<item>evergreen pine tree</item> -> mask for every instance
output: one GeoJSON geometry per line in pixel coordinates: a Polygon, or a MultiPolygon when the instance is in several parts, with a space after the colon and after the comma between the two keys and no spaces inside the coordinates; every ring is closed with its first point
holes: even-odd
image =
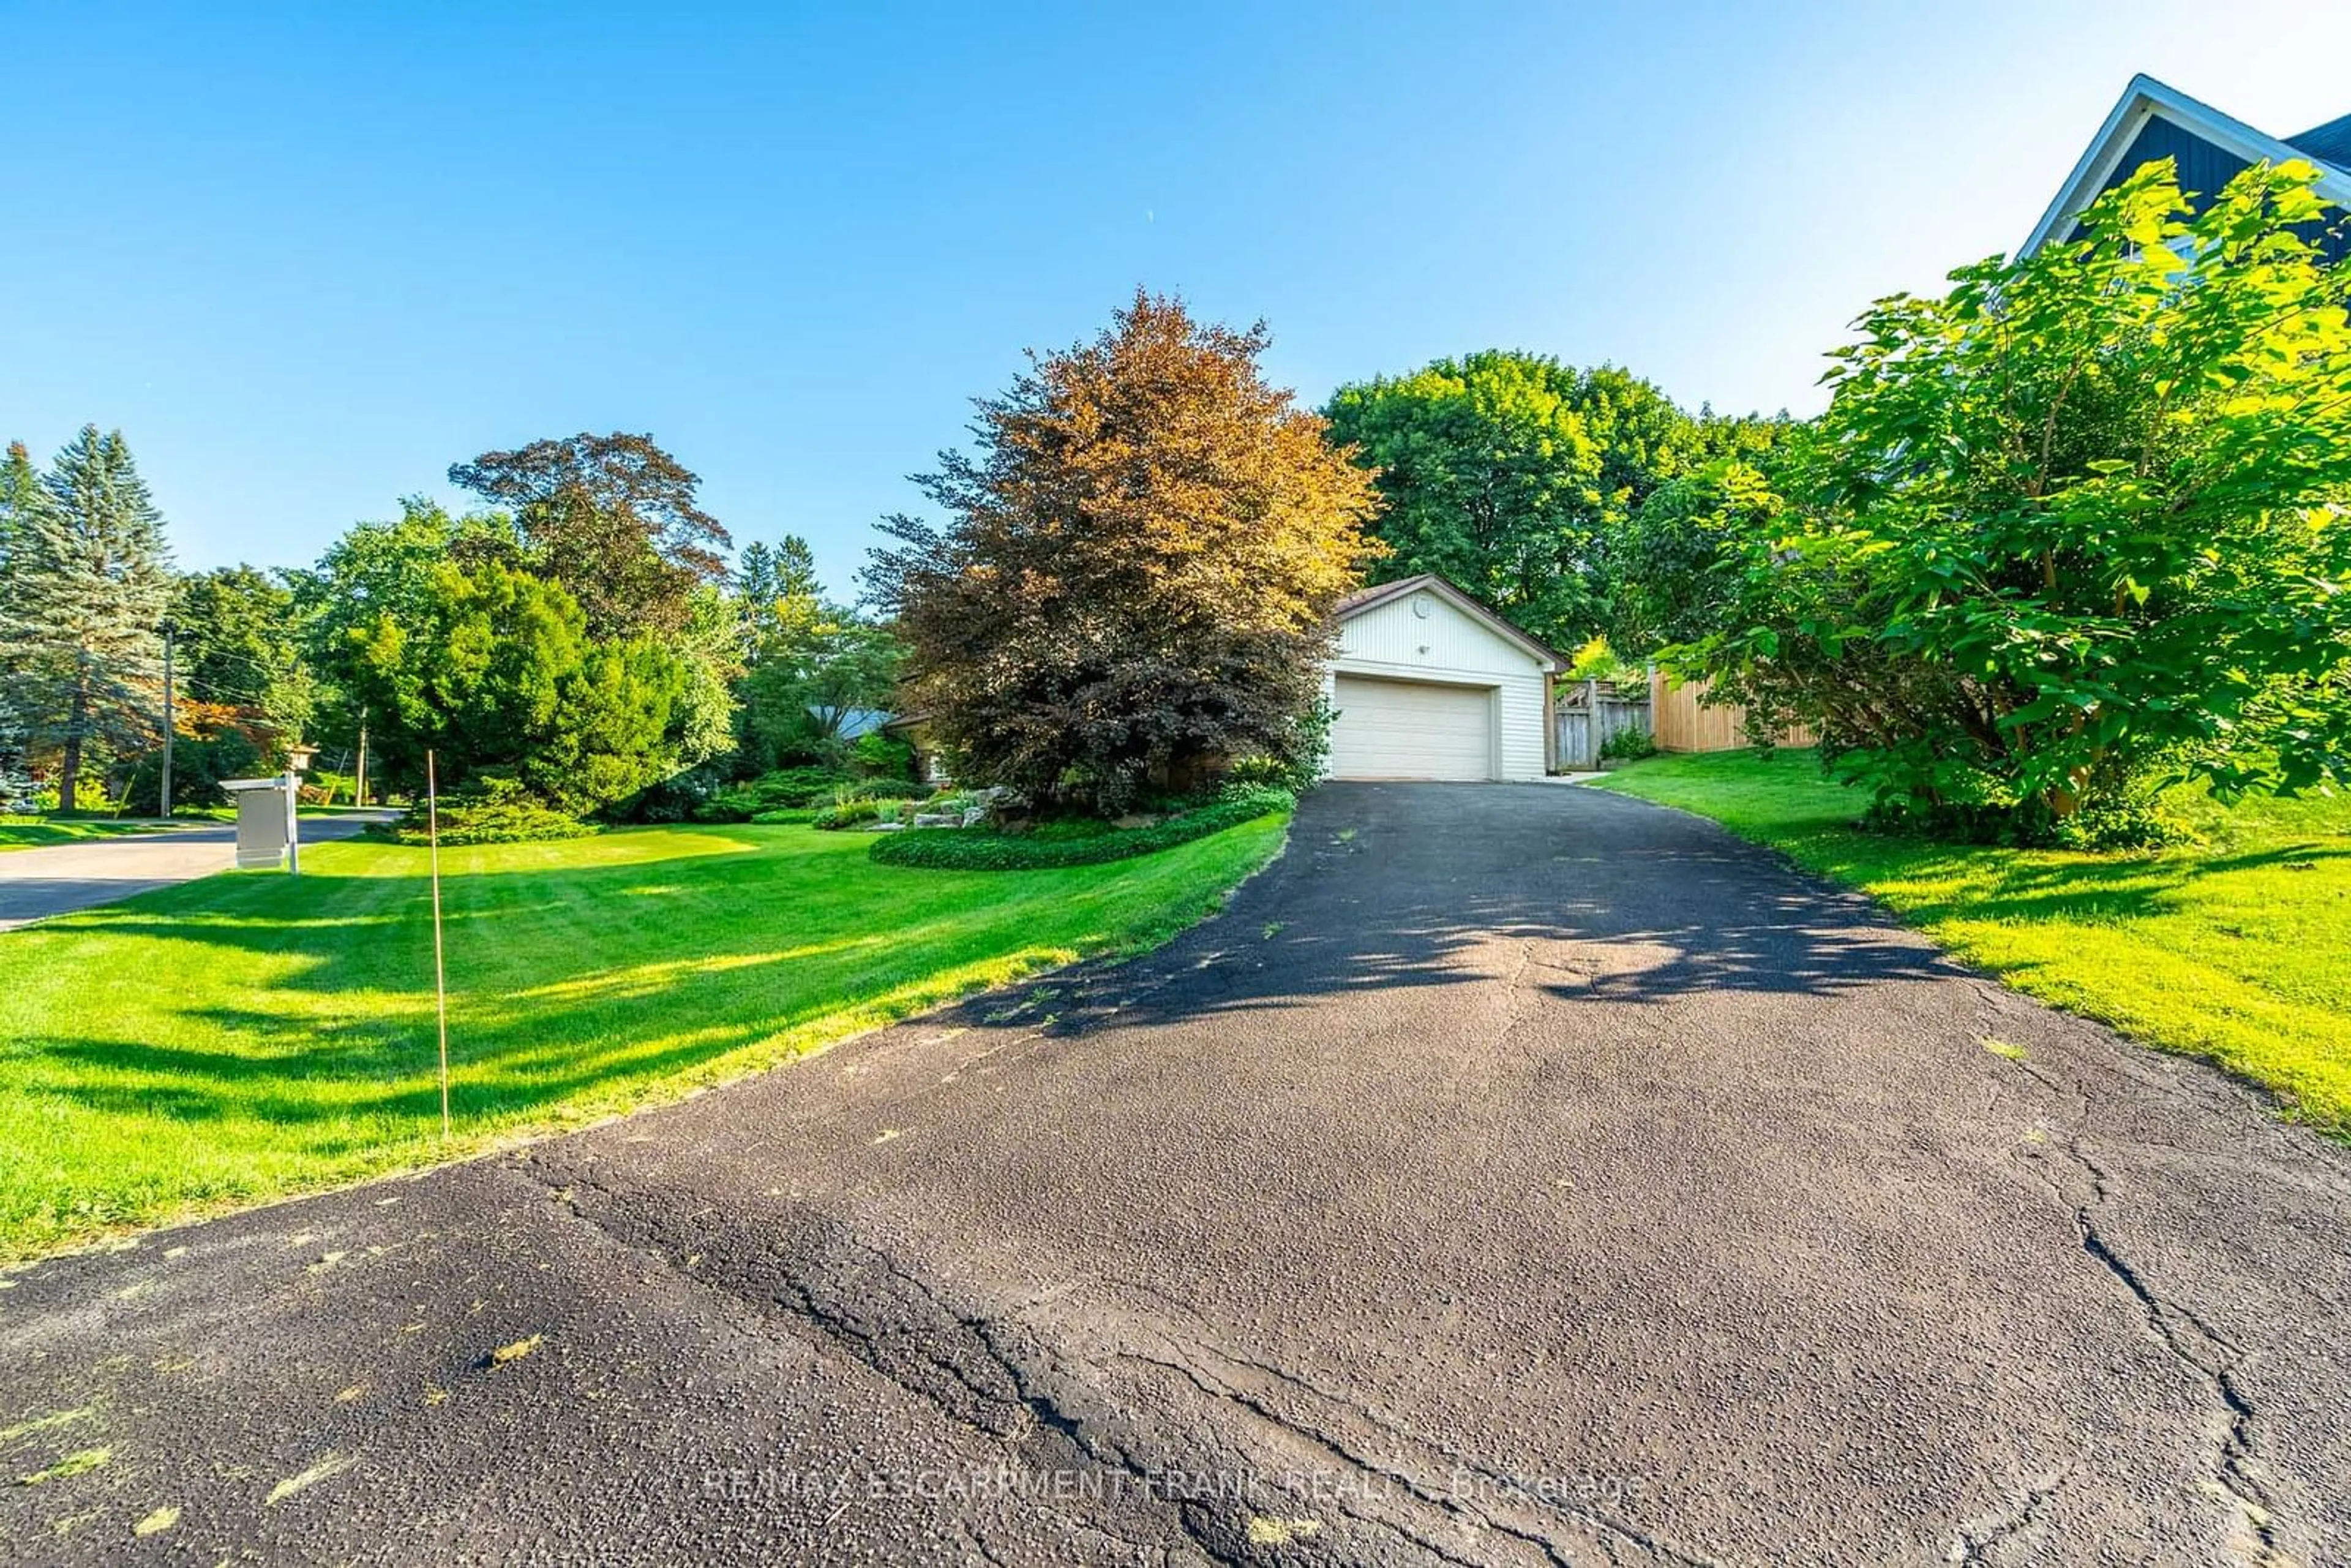
{"type": "Polygon", "coordinates": [[[738,591],[745,599],[755,601],[773,596],[775,575],[773,554],[765,543],[754,541],[742,551],[736,572],[738,591]]]}
{"type": "Polygon", "coordinates": [[[20,601],[21,542],[27,527],[26,519],[47,498],[24,442],[10,442],[4,463],[0,461],[0,811],[28,809],[33,785],[27,770],[26,722],[20,709],[22,661],[13,656],[5,636],[9,610],[20,601]]]}
{"type": "Polygon", "coordinates": [[[812,549],[805,538],[796,534],[787,534],[772,553],[775,597],[788,599],[799,598],[814,599],[820,597],[820,591],[812,549]]]}
{"type": "Polygon", "coordinates": [[[5,689],[0,689],[0,812],[19,812],[32,809],[33,782],[26,769],[25,728],[16,713],[13,700],[5,689]]]}
{"type": "Polygon", "coordinates": [[[10,442],[5,462],[0,464],[0,603],[7,602],[7,592],[23,531],[22,518],[28,508],[37,504],[40,482],[24,442],[10,442]]]}
{"type": "Polygon", "coordinates": [[[737,572],[746,662],[758,663],[778,640],[819,620],[822,608],[812,549],[802,537],[787,534],[776,547],[754,541],[742,551],[737,572]]]}
{"type": "Polygon", "coordinates": [[[92,741],[120,743],[154,729],[161,647],[158,632],[171,582],[162,520],[120,432],[104,435],[92,424],[64,448],[37,486],[10,500],[13,528],[5,596],[0,599],[0,663],[7,667],[20,717],[37,740],[60,747],[59,807],[72,810],[85,751],[92,741]]]}

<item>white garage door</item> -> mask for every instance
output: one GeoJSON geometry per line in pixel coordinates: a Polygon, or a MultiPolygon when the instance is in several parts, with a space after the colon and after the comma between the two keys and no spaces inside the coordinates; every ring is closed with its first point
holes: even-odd
{"type": "Polygon", "coordinates": [[[1331,766],[1332,778],[1486,780],[1494,777],[1493,695],[1491,690],[1341,675],[1336,678],[1332,705],[1340,711],[1331,733],[1331,766]]]}

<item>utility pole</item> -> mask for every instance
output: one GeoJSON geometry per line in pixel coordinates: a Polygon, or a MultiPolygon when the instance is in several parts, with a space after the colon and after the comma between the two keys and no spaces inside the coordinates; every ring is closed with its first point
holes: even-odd
{"type": "Polygon", "coordinates": [[[360,717],[357,762],[353,805],[360,808],[365,806],[367,741],[367,712],[363,707],[360,717]]]}
{"type": "Polygon", "coordinates": [[[167,820],[172,816],[172,752],[175,724],[173,696],[173,629],[167,622],[162,627],[163,651],[163,727],[160,792],[160,814],[167,820]]]}

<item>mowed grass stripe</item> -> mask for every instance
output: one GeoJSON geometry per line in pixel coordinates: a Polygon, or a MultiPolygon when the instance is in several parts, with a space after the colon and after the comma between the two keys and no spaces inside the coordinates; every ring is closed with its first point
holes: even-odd
{"type": "Polygon", "coordinates": [[[872,865],[865,835],[780,827],[642,829],[560,843],[446,850],[443,858],[456,1147],[440,1143],[424,851],[373,842],[329,843],[305,852],[303,876],[226,873],[0,937],[0,1256],[26,1256],[105,1234],[344,1182],[631,1108],[769,1065],[844,1035],[1084,956],[1144,946],[1196,920],[1278,848],[1285,820],[1275,817],[1136,861],[1043,873],[942,873],[872,865]]]}

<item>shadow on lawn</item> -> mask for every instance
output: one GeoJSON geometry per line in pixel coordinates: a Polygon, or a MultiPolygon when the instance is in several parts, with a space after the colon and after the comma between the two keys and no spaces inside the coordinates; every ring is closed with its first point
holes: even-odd
{"type": "Polygon", "coordinates": [[[2309,841],[2233,853],[2203,856],[2191,851],[2106,858],[2075,853],[2055,861],[2044,855],[1991,847],[1955,847],[1912,840],[1874,839],[1855,843],[1856,833],[1826,862],[1840,874],[1853,878],[1934,887],[1933,895],[1903,891],[1898,901],[1909,917],[1929,923],[1954,918],[1994,922],[2076,921],[2119,922],[2166,915],[2194,894],[2198,883],[2212,876],[2288,867],[2315,869],[2327,862],[2351,860],[2351,850],[2309,841]]]}
{"type": "MultiPolygon", "coordinates": [[[[1137,965],[1093,965],[1071,978],[1055,1029],[1082,1030],[1114,1011],[1123,1023],[1308,1007],[1330,996],[1460,984],[1531,956],[1534,944],[1573,944],[1534,984],[1562,1001],[1659,1006],[1710,991],[1829,996],[1956,971],[1865,899],[1792,871],[1778,857],[1686,816],[1605,792],[1550,787],[1338,785],[1309,796],[1293,824],[1288,858],[1250,887],[1228,917],[1137,965]]],[[[1015,951],[1058,873],[977,881],[844,866],[831,854],[688,854],[548,872],[514,867],[451,880],[447,923],[459,1113],[514,1120],[600,1090],[675,1074],[849,1008],[903,994],[982,955],[1015,951]]],[[[228,948],[287,962],[269,1005],[191,1005],[183,1016],[235,1039],[235,1051],[86,1038],[35,1040],[35,1049],[87,1068],[46,1089],[95,1108],[197,1121],[232,1115],[311,1126],[319,1149],[381,1140],[320,1124],[438,1121],[424,889],[412,878],[308,873],[298,887],[257,879],[206,904],[184,890],[166,903],[89,916],[110,933],[228,948]]],[[[2024,919],[2144,913],[2192,876],[2351,853],[2312,845],[2220,857],[1977,866],[1969,913],[2024,919]]],[[[958,1021],[984,1025],[1040,1013],[1000,997],[971,1004],[958,1021]]]]}
{"type": "MultiPolygon", "coordinates": [[[[1588,972],[1561,973],[1541,985],[1559,998],[1651,1005],[1718,989],[1826,995],[1945,971],[1939,958],[1856,898],[1790,873],[1772,857],[1685,817],[1588,789],[1333,785],[1310,797],[1293,826],[1289,859],[1254,885],[1246,907],[1164,958],[1096,968],[1102,1006],[1125,1001],[1124,1020],[1300,1007],[1342,993],[1463,983],[1487,972],[1496,945],[1571,940],[1595,957],[1588,972]],[[1187,955],[1203,943],[1231,951],[1203,967],[1187,955]]],[[[459,1114],[509,1120],[618,1084],[673,1075],[843,1009],[906,992],[978,954],[1018,950],[1044,881],[848,874],[830,855],[651,859],[532,874],[524,869],[451,879],[446,915],[459,1114]],[[1027,893],[974,908],[970,888],[1027,893]],[[874,899],[903,898],[894,919],[876,921],[874,899]]],[[[81,1066],[50,1090],[96,1109],[199,1120],[234,1115],[308,1127],[321,1151],[381,1140],[365,1125],[438,1120],[424,890],[412,879],[317,872],[295,885],[257,880],[210,902],[94,915],[109,933],[220,946],[284,962],[273,1005],[193,1006],[183,1015],[235,1039],[234,1051],[89,1038],[50,1038],[35,1048],[81,1066]]],[[[1005,1012],[1002,998],[975,1005],[977,1018],[1005,1012]]]]}
{"type": "MultiPolygon", "coordinates": [[[[716,865],[697,855],[691,872],[674,859],[448,882],[446,919],[455,1107],[462,1117],[512,1120],[605,1089],[666,1077],[858,1007],[872,1005],[1021,944],[1019,927],[1035,900],[958,918],[934,896],[910,898],[896,926],[876,923],[871,885],[843,880],[829,857],[747,857],[716,865]]],[[[100,1112],[199,1122],[234,1117],[305,1127],[304,1145],[323,1154],[380,1143],[384,1122],[438,1123],[431,932],[425,890],[407,879],[307,872],[300,883],[225,888],[225,896],[179,915],[159,906],[89,917],[110,936],[238,952],[235,966],[277,971],[249,999],[225,1006],[219,993],[154,1005],[193,1026],[180,1040],[35,1034],[20,1042],[61,1069],[31,1087],[100,1112]]]]}

